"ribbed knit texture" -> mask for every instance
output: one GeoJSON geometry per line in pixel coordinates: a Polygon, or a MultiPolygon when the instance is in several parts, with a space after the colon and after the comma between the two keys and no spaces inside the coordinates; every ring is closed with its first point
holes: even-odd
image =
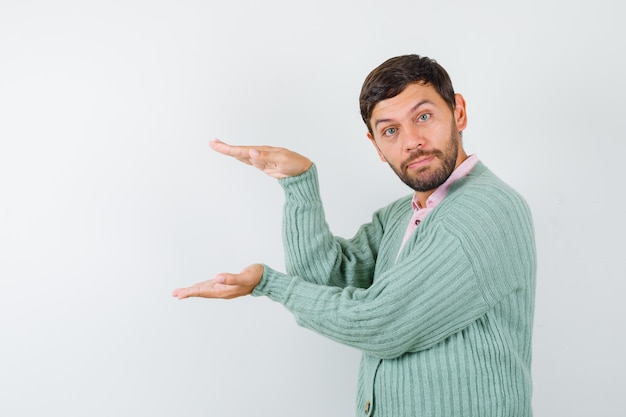
{"type": "Polygon", "coordinates": [[[411,213],[411,195],[403,198],[376,212],[371,222],[361,227],[353,239],[333,237],[325,220],[315,166],[301,175],[279,180],[285,191],[284,234],[288,276],[266,266],[263,278],[252,294],[266,295],[286,306],[295,316],[298,323],[336,341],[363,351],[358,381],[357,416],[396,417],[440,417],[469,416],[484,417],[531,416],[531,339],[534,302],[536,259],[531,215],[524,200],[479,162],[468,176],[456,182],[445,199],[424,219],[396,259],[411,213]]]}

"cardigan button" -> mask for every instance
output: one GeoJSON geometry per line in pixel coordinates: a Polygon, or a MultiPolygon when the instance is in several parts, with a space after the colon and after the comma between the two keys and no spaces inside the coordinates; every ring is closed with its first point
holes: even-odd
{"type": "Polygon", "coordinates": [[[371,408],[371,403],[370,401],[366,401],[364,410],[366,415],[369,415],[371,408]]]}

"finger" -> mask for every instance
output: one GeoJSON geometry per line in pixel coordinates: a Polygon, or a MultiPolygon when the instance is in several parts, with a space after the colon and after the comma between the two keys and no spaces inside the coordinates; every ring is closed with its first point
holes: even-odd
{"type": "Polygon", "coordinates": [[[201,286],[202,285],[198,284],[191,287],[183,288],[179,289],[176,294],[176,297],[180,300],[187,298],[194,297],[205,297],[209,298],[210,297],[209,293],[205,290],[203,291],[201,286]]]}
{"type": "Polygon", "coordinates": [[[189,296],[187,288],[178,288],[173,291],[172,295],[176,298],[180,300],[185,298],[189,297],[189,296]]]}
{"type": "Polygon", "coordinates": [[[211,148],[220,153],[237,158],[262,160],[271,159],[274,154],[279,151],[285,151],[284,149],[265,145],[251,146],[238,146],[230,145],[218,139],[215,139],[209,142],[211,148]]]}
{"type": "Polygon", "coordinates": [[[252,166],[263,171],[267,168],[268,162],[266,155],[268,152],[261,153],[258,149],[249,149],[249,161],[252,166]]]}
{"type": "Polygon", "coordinates": [[[229,149],[232,147],[219,139],[214,139],[209,142],[210,147],[214,150],[220,153],[228,155],[229,149]]]}
{"type": "Polygon", "coordinates": [[[174,290],[173,295],[180,300],[181,299],[192,297],[196,297],[215,298],[215,292],[213,288],[213,283],[212,279],[207,281],[201,282],[189,287],[181,288],[174,290]]]}
{"type": "Polygon", "coordinates": [[[238,278],[237,274],[221,273],[217,275],[216,275],[214,279],[213,280],[216,286],[220,285],[221,286],[229,286],[238,285],[240,284],[238,278]]]}
{"type": "Polygon", "coordinates": [[[224,155],[233,157],[243,162],[250,164],[250,151],[251,147],[247,146],[235,146],[229,145],[217,139],[215,139],[209,143],[212,149],[219,153],[224,155]]]}
{"type": "Polygon", "coordinates": [[[251,165],[271,176],[278,178],[288,176],[290,171],[288,164],[289,160],[287,152],[290,152],[280,148],[255,147],[257,148],[250,148],[249,153],[249,160],[251,165]],[[283,170],[287,171],[286,174],[283,170]]]}
{"type": "Polygon", "coordinates": [[[262,147],[249,147],[248,154],[251,164],[257,167],[261,166],[274,165],[281,161],[285,159],[282,153],[280,148],[274,148],[266,147],[260,146],[262,147]]]}
{"type": "Polygon", "coordinates": [[[218,274],[215,278],[202,282],[197,283],[189,287],[175,289],[172,294],[175,298],[181,299],[193,297],[214,298],[229,298],[234,289],[238,284],[238,280],[236,276],[232,274],[218,274]]]}

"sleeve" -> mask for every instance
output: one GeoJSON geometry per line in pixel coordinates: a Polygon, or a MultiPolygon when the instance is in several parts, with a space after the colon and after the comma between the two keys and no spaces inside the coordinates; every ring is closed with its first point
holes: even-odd
{"type": "Polygon", "coordinates": [[[383,359],[395,358],[407,352],[416,352],[428,348],[464,328],[484,314],[489,307],[482,294],[470,262],[458,238],[441,229],[434,231],[414,249],[415,256],[408,257],[377,277],[369,288],[345,287],[341,288],[318,285],[297,276],[291,277],[266,267],[262,280],[253,291],[253,295],[264,295],[281,303],[295,315],[298,324],[336,341],[383,359]]]}
{"type": "Polygon", "coordinates": [[[321,286],[297,276],[289,276],[267,268],[253,295],[264,295],[282,304],[293,313],[299,324],[329,338],[382,359],[396,358],[405,353],[425,350],[467,327],[515,292],[532,290],[535,264],[534,239],[530,214],[522,200],[505,201],[501,198],[486,201],[484,196],[468,204],[454,203],[455,210],[465,215],[452,223],[450,216],[440,216],[437,222],[433,216],[428,227],[418,228],[416,237],[394,265],[379,273],[369,288],[321,286]]]}
{"type": "Polygon", "coordinates": [[[321,285],[366,288],[372,283],[379,246],[384,231],[380,213],[376,213],[371,222],[361,227],[351,240],[333,236],[327,223],[320,195],[316,166],[314,166],[301,175],[278,180],[285,191],[285,201],[283,219],[283,235],[286,269],[289,274],[299,276],[302,280],[321,285]]]}

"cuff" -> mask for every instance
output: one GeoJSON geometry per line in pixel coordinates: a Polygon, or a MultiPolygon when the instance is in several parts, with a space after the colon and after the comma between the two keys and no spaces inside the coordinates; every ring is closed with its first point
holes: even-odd
{"type": "Polygon", "coordinates": [[[263,276],[251,293],[252,296],[266,296],[275,301],[282,303],[287,293],[292,281],[292,277],[274,270],[266,265],[263,265],[264,269],[263,276]]]}
{"type": "Polygon", "coordinates": [[[308,170],[296,176],[283,178],[278,180],[285,192],[289,200],[293,202],[298,202],[307,203],[320,200],[319,185],[316,166],[314,163],[308,170]]]}

